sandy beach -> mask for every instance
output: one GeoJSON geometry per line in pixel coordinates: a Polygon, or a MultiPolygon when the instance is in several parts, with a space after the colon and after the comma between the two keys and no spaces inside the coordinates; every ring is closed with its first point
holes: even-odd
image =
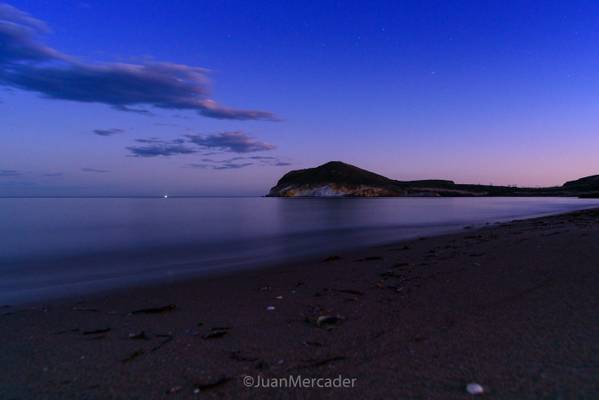
{"type": "Polygon", "coordinates": [[[599,210],[589,210],[567,214],[505,223],[438,237],[430,237],[340,254],[326,254],[309,262],[159,286],[122,289],[98,295],[23,306],[3,306],[0,310],[0,399],[72,399],[253,398],[460,399],[473,397],[465,391],[467,383],[478,383],[484,388],[484,399],[593,399],[599,397],[599,240],[599,210]],[[261,388],[244,386],[245,375],[255,380],[296,376],[311,378],[346,378],[354,381],[351,388],[261,388]]]}

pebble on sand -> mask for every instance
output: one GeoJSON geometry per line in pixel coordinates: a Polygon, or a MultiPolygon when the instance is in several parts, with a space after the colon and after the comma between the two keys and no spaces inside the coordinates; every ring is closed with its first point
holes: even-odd
{"type": "Polygon", "coordinates": [[[167,394],[171,394],[176,393],[182,390],[182,387],[180,386],[175,386],[171,388],[167,391],[167,394]]]}
{"type": "Polygon", "coordinates": [[[484,389],[483,388],[480,384],[476,383],[470,383],[466,386],[466,390],[469,394],[474,395],[480,395],[484,393],[484,389]]]}

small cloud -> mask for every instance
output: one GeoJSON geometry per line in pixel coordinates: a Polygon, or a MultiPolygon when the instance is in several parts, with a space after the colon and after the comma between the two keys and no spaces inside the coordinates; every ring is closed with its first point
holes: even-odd
{"type": "Polygon", "coordinates": [[[187,165],[187,166],[191,168],[204,169],[212,168],[212,165],[207,164],[195,163],[191,163],[187,165]]]}
{"type": "Polygon", "coordinates": [[[258,160],[264,161],[269,160],[276,160],[277,158],[273,156],[252,156],[250,157],[246,157],[247,159],[258,160]]]}
{"type": "MultiPolygon", "coordinates": [[[[24,190],[33,188],[38,187],[38,184],[29,181],[17,180],[9,180],[7,181],[0,181],[0,189],[2,189],[3,193],[10,191],[17,190],[24,190]]],[[[19,193],[21,192],[16,192],[19,193]]]]}
{"type": "Polygon", "coordinates": [[[64,173],[60,172],[55,172],[57,173],[46,173],[41,176],[48,177],[59,177],[64,176],[64,173]]]}
{"type": "Polygon", "coordinates": [[[0,171],[0,177],[15,177],[20,176],[23,174],[20,172],[15,170],[3,169],[1,170],[0,171]]]}
{"type": "Polygon", "coordinates": [[[155,114],[148,110],[139,108],[129,107],[125,105],[113,105],[113,108],[117,110],[122,111],[136,113],[144,115],[152,116],[156,115],[155,114]]]}
{"type": "Polygon", "coordinates": [[[234,169],[238,169],[253,165],[253,163],[224,163],[214,167],[214,169],[219,170],[234,169]]]}
{"type": "Polygon", "coordinates": [[[196,168],[204,169],[221,170],[238,169],[253,165],[253,163],[239,163],[224,162],[220,163],[200,164],[196,163],[188,164],[189,167],[196,168]]]}
{"type": "Polygon", "coordinates": [[[97,129],[93,130],[93,133],[100,136],[110,136],[122,133],[125,131],[122,129],[116,128],[112,128],[110,129],[97,129]]]}
{"type": "Polygon", "coordinates": [[[81,168],[81,171],[85,172],[96,173],[106,173],[111,172],[108,170],[92,168],[84,167],[86,168],[81,168]]]}
{"type": "Polygon", "coordinates": [[[148,139],[136,139],[136,142],[145,144],[141,146],[131,146],[127,147],[133,157],[154,157],[163,156],[167,157],[169,156],[191,154],[196,153],[196,150],[185,145],[185,141],[182,139],[178,139],[167,141],[156,138],[150,138],[148,139]]]}
{"type": "Polygon", "coordinates": [[[185,140],[181,138],[174,139],[169,141],[162,139],[154,137],[150,137],[152,138],[145,138],[135,139],[135,141],[139,143],[150,144],[181,144],[185,143],[185,140]]]}
{"type": "Polygon", "coordinates": [[[247,157],[235,157],[230,160],[236,161],[241,160],[248,160],[257,161],[258,165],[273,166],[288,166],[293,164],[291,162],[283,161],[276,157],[272,156],[251,156],[247,157]]]}
{"type": "Polygon", "coordinates": [[[240,131],[230,131],[205,136],[201,135],[186,135],[189,141],[203,148],[238,153],[247,153],[252,152],[267,151],[275,149],[275,146],[271,144],[259,141],[240,131]]]}

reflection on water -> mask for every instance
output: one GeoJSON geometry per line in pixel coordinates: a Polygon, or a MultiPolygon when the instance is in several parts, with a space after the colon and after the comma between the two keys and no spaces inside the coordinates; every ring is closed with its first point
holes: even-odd
{"type": "Polygon", "coordinates": [[[65,199],[0,199],[0,302],[17,301],[76,292],[83,294],[92,290],[151,280],[176,279],[188,274],[199,274],[279,262],[304,256],[362,246],[459,229],[465,225],[559,212],[599,205],[599,200],[562,198],[420,198],[332,199],[220,198],[170,198],[166,199],[120,198],[69,198],[65,199]]]}

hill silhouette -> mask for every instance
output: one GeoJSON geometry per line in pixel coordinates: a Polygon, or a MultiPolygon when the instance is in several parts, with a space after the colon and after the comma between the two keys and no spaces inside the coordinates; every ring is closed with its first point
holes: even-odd
{"type": "Polygon", "coordinates": [[[591,176],[568,182],[560,187],[536,188],[521,188],[509,186],[480,185],[476,184],[458,184],[450,180],[436,179],[408,181],[401,181],[392,179],[341,161],[331,161],[316,167],[291,171],[285,174],[270,191],[267,196],[272,197],[412,197],[420,196],[428,197],[451,196],[455,197],[474,196],[569,196],[594,197],[599,191],[599,175],[591,176]]]}

